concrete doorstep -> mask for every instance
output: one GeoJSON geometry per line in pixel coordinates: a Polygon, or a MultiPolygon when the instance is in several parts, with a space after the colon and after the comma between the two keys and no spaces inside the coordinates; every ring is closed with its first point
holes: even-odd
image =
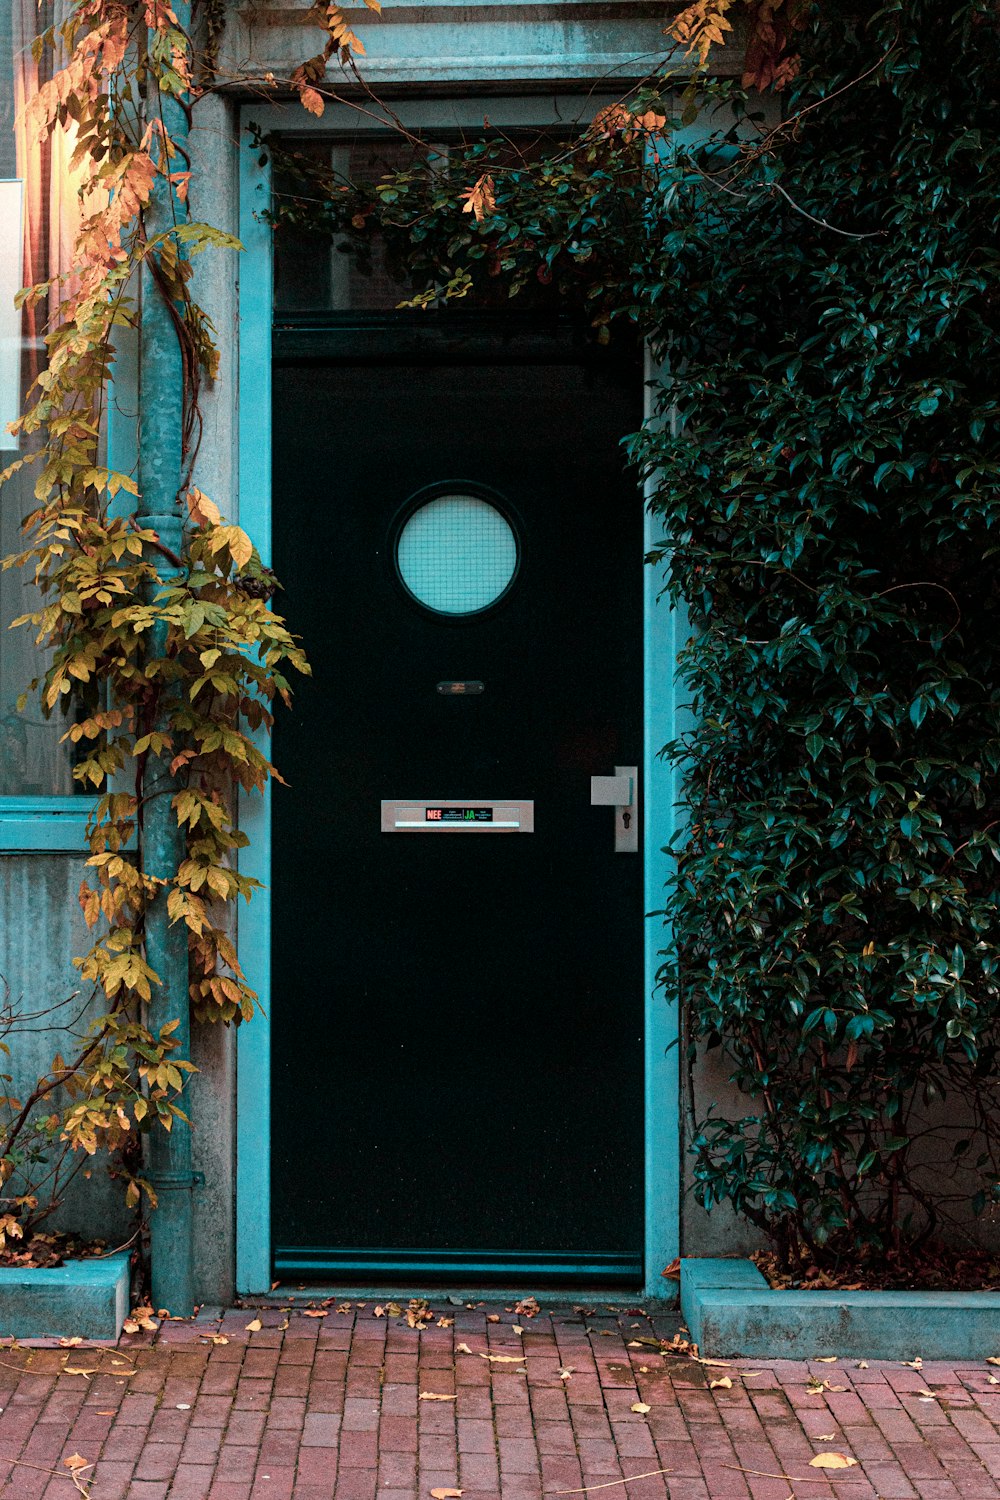
{"type": "Polygon", "coordinates": [[[681,1261],[681,1307],[687,1328],[704,1356],[786,1357],[799,1360],[831,1355],[880,1360],[946,1359],[983,1359],[1000,1354],[1000,1292],[773,1290],[753,1262],[743,1259],[704,1258],[681,1261]]]}

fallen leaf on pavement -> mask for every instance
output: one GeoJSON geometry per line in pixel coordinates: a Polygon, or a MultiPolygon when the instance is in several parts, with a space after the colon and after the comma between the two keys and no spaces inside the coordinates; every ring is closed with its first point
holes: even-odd
{"type": "Polygon", "coordinates": [[[72,1470],[76,1470],[91,1467],[91,1463],[78,1453],[74,1453],[63,1460],[65,1466],[72,1470]]]}
{"type": "Polygon", "coordinates": [[[438,1487],[430,1490],[430,1494],[433,1500],[457,1500],[464,1492],[460,1489],[454,1488],[438,1487]]]}
{"type": "Polygon", "coordinates": [[[917,1356],[913,1361],[907,1362],[902,1362],[905,1367],[912,1368],[919,1371],[922,1367],[923,1363],[921,1356],[917,1356]]]}
{"type": "Polygon", "coordinates": [[[352,1310],[352,1303],[348,1301],[340,1303],[336,1307],[336,1312],[340,1314],[344,1314],[352,1310]]]}
{"type": "Polygon", "coordinates": [[[810,1462],[809,1466],[816,1468],[833,1469],[844,1469],[857,1465],[857,1459],[834,1452],[825,1452],[815,1456],[810,1462]]]}
{"type": "Polygon", "coordinates": [[[479,1356],[491,1362],[523,1364],[524,1359],[524,1355],[509,1355],[503,1354],[481,1353],[479,1356]]]}
{"type": "Polygon", "coordinates": [[[174,1409],[185,1411],[192,1409],[189,1403],[177,1403],[174,1409]]]}
{"type": "Polygon", "coordinates": [[[518,1301],[514,1308],[514,1314],[531,1318],[535,1317],[540,1311],[540,1306],[537,1300],[534,1296],[529,1296],[518,1301]]]}
{"type": "Polygon", "coordinates": [[[669,1265],[662,1270],[661,1276],[670,1279],[679,1280],[681,1272],[681,1264],[679,1256],[673,1260],[669,1265]]]}
{"type": "MultiPolygon", "coordinates": [[[[59,1340],[60,1347],[75,1347],[81,1345],[84,1341],[81,1336],[73,1336],[69,1337],[61,1337],[59,1340]]],[[[66,1460],[67,1464],[70,1461],[66,1460]]]]}
{"type": "Polygon", "coordinates": [[[745,1379],[758,1377],[764,1374],[764,1371],[753,1370],[751,1371],[746,1371],[740,1372],[740,1378],[745,1379]]]}
{"type": "Polygon", "coordinates": [[[816,1436],[815,1440],[825,1442],[835,1440],[835,1434],[822,1434],[816,1436]]]}
{"type": "Polygon", "coordinates": [[[731,1367],[731,1361],[704,1357],[697,1357],[697,1362],[704,1366],[713,1367],[731,1367]]]}
{"type": "Polygon", "coordinates": [[[209,1342],[213,1345],[228,1345],[229,1341],[227,1337],[218,1333],[200,1335],[202,1342],[209,1342]]]}
{"type": "Polygon", "coordinates": [[[986,1358],[986,1363],[994,1365],[1000,1366],[1000,1356],[990,1356],[986,1358]]]}
{"type": "Polygon", "coordinates": [[[381,1318],[385,1316],[385,1310],[383,1305],[376,1305],[373,1311],[373,1317],[377,1318],[381,1318]]]}
{"type": "Polygon", "coordinates": [[[245,1327],[245,1331],[249,1331],[254,1332],[262,1330],[262,1323],[260,1318],[254,1318],[245,1327]]]}
{"type": "Polygon", "coordinates": [[[727,1376],[723,1376],[709,1381],[709,1389],[721,1388],[726,1389],[732,1389],[733,1381],[727,1376]]]}
{"type": "Polygon", "coordinates": [[[458,1397],[454,1394],[445,1394],[430,1392],[420,1392],[418,1399],[421,1401],[455,1401],[458,1397]]]}
{"type": "Polygon", "coordinates": [[[453,1326],[455,1321],[454,1317],[439,1316],[437,1320],[436,1326],[442,1328],[448,1328],[453,1326]]]}
{"type": "Polygon", "coordinates": [[[559,1378],[564,1381],[569,1380],[574,1372],[572,1367],[561,1367],[559,1371],[559,1378]]]}
{"type": "Polygon", "coordinates": [[[512,1331],[516,1334],[520,1336],[524,1335],[524,1329],[521,1325],[513,1324],[512,1327],[512,1331]]]}
{"type": "Polygon", "coordinates": [[[640,1414],[647,1414],[651,1409],[650,1405],[642,1402],[636,1402],[630,1406],[630,1411],[640,1414]]]}
{"type": "Polygon", "coordinates": [[[822,1356],[815,1357],[815,1362],[828,1363],[833,1363],[837,1362],[838,1358],[837,1356],[822,1356]]]}
{"type": "Polygon", "coordinates": [[[458,1344],[457,1343],[455,1353],[460,1354],[471,1355],[473,1352],[466,1342],[462,1342],[458,1344]]]}
{"type": "Polygon", "coordinates": [[[500,1314],[488,1314],[486,1317],[486,1322],[495,1324],[500,1322],[500,1314]]]}
{"type": "Polygon", "coordinates": [[[96,1369],[64,1366],[60,1373],[71,1376],[81,1376],[88,1379],[96,1373],[96,1369]]]}
{"type": "Polygon", "coordinates": [[[865,1369],[869,1368],[868,1361],[864,1360],[860,1360],[856,1362],[855,1367],[859,1369],[865,1369]]]}
{"type": "Polygon", "coordinates": [[[324,1318],[328,1316],[327,1310],[319,1309],[311,1309],[307,1308],[302,1310],[304,1316],[316,1319],[324,1318]]]}

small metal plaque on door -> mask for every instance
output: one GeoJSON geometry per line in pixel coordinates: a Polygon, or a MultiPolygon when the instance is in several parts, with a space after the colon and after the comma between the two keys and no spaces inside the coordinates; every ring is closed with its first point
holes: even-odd
{"type": "Polygon", "coordinates": [[[450,799],[430,800],[382,800],[381,805],[381,831],[388,833],[411,833],[420,832],[443,833],[529,833],[534,831],[533,801],[477,801],[450,799]]]}

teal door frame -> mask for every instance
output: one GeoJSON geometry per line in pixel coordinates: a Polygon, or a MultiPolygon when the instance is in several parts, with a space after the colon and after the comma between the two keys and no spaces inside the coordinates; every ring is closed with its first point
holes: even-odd
{"type": "MultiPolygon", "coordinates": [[[[677,773],[659,757],[660,748],[676,734],[681,709],[675,681],[675,664],[685,622],[659,598],[663,580],[649,567],[643,568],[644,621],[644,764],[640,771],[645,813],[644,910],[635,920],[643,923],[645,1015],[645,1297],[669,1296],[673,1288],[660,1273],[680,1253],[681,1147],[677,1008],[656,984],[659,953],[670,937],[658,916],[670,862],[664,850],[676,826],[677,773]]],[[[379,125],[345,106],[330,106],[319,121],[297,106],[250,106],[243,109],[240,124],[240,237],[244,247],[239,269],[239,521],[252,537],[266,566],[271,556],[271,427],[272,234],[262,215],[270,203],[270,169],[250,147],[247,129],[252,121],[265,132],[328,133],[379,125]]],[[[237,1075],[236,1284],[239,1293],[265,1293],[271,1285],[270,1206],[270,1024],[271,911],[270,886],[271,793],[240,797],[240,822],[251,843],[240,855],[240,871],[264,883],[239,918],[239,957],[261,1001],[262,1012],[239,1030],[237,1075]]],[[[398,106],[397,114],[410,129],[474,129],[485,113],[499,127],[561,125],[575,117],[590,118],[609,99],[587,96],[417,100],[398,106]]],[[[647,544],[657,539],[647,516],[647,544]]]]}

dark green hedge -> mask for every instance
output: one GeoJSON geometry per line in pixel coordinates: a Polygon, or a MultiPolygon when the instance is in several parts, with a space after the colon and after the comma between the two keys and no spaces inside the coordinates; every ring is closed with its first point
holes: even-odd
{"type": "Polygon", "coordinates": [[[375,185],[341,183],[287,156],[275,223],[338,232],[366,253],[376,230],[393,262],[429,285],[424,301],[498,294],[584,308],[601,339],[630,320],[665,352],[659,418],[630,443],[663,524],[665,588],[693,625],[680,667],[692,704],[692,729],[667,752],[683,763],[686,830],[677,841],[662,978],[667,998],[683,1003],[689,1065],[703,1047],[719,1047],[747,1102],[735,1117],[712,1112],[694,1128],[696,1190],[706,1204],[728,1200],[776,1239],[788,1259],[890,1251],[995,1200],[1000,933],[1000,553],[1000,252],[1000,44],[993,0],[906,0],[849,14],[825,0],[802,32],[803,70],[766,125],[732,84],[711,89],[698,114],[661,79],[630,104],[633,117],[606,118],[581,139],[527,151],[496,133],[444,164],[421,156],[375,185]],[[477,180],[480,215],[462,210],[477,180]]]}

